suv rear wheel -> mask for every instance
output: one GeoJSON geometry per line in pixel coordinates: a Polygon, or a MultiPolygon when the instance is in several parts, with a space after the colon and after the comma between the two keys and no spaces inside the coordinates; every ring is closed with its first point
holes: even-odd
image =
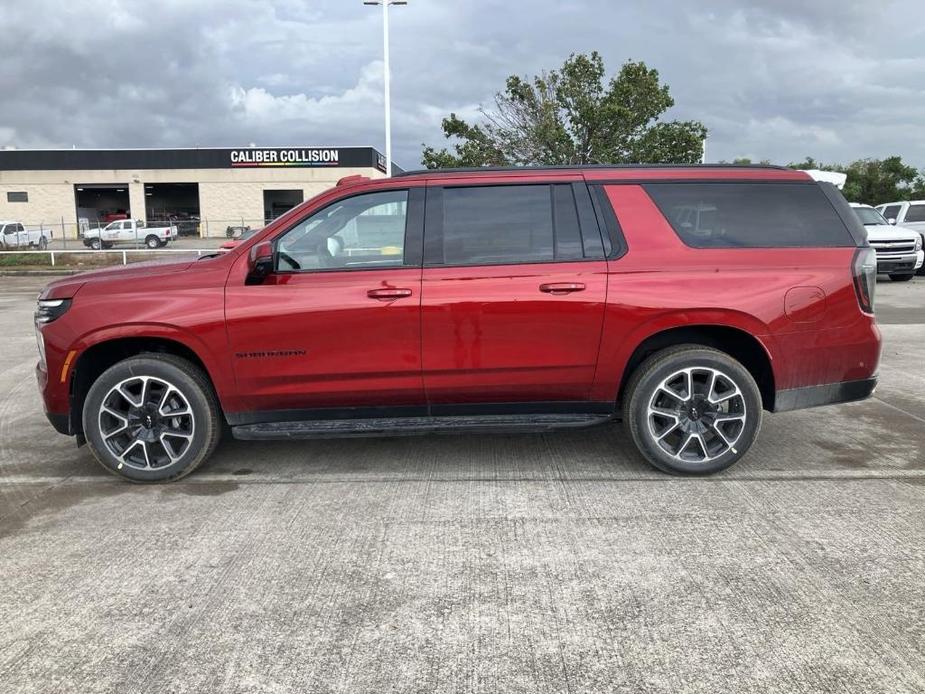
{"type": "Polygon", "coordinates": [[[212,453],[220,437],[221,425],[219,405],[210,384],[202,371],[188,361],[173,355],[151,353],[123,360],[106,370],[90,387],[83,409],[83,431],[95,457],[108,471],[135,482],[160,482],[176,480],[192,472],[212,453]]]}
{"type": "Polygon", "coordinates": [[[663,471],[675,474],[708,474],[725,469],[743,457],[757,437],[762,417],[762,403],[758,386],[749,371],[729,355],[714,349],[696,345],[683,345],[663,350],[647,358],[633,374],[624,398],[624,420],[635,445],[649,462],[663,471]]]}

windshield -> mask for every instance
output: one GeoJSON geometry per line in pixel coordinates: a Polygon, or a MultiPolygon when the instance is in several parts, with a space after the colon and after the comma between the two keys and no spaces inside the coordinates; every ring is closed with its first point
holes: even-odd
{"type": "Polygon", "coordinates": [[[879,212],[872,208],[868,207],[854,207],[853,209],[863,225],[887,225],[888,223],[884,217],[879,212]]]}

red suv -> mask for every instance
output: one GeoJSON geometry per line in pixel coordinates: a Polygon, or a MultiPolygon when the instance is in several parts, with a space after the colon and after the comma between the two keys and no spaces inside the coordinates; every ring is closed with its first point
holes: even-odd
{"type": "Polygon", "coordinates": [[[711,473],[725,468],[743,456],[757,437],[763,410],[775,412],[866,398],[874,389],[881,342],[872,307],[876,262],[862,227],[839,191],[798,171],[772,167],[690,166],[602,167],[423,171],[375,181],[354,176],[289,212],[228,253],[192,260],[90,272],[54,282],[41,294],[35,320],[40,351],[38,377],[49,419],[57,430],[87,442],[104,468],[135,481],[174,480],[194,470],[215,448],[225,423],[239,440],[486,431],[540,431],[587,426],[622,418],[642,455],[660,469],[674,473],[711,473]]]}

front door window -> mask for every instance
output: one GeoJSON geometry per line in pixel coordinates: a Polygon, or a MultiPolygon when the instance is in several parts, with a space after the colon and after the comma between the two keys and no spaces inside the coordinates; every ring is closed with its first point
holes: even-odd
{"type": "Polygon", "coordinates": [[[359,195],[335,202],[301,222],[282,236],[277,245],[277,268],[280,272],[358,269],[371,269],[385,267],[400,267],[405,263],[403,258],[408,190],[393,190],[359,195]]]}

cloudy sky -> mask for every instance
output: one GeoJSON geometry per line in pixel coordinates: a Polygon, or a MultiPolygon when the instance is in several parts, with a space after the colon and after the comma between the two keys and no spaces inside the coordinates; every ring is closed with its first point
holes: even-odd
{"type": "MultiPolygon", "coordinates": [[[[630,58],[657,68],[677,101],[670,117],[701,120],[709,129],[708,161],[745,156],[785,163],[809,155],[828,162],[899,154],[918,167],[925,165],[925,3],[918,0],[412,0],[392,10],[393,137],[395,161],[407,169],[419,165],[421,143],[443,144],[439,120],[451,111],[470,116],[498,90],[509,73],[528,75],[560,65],[570,52],[601,51],[611,71],[630,58]]],[[[382,149],[381,12],[356,0],[6,0],[0,13],[3,109],[0,118],[0,147],[113,147],[368,144],[382,149]]]]}

